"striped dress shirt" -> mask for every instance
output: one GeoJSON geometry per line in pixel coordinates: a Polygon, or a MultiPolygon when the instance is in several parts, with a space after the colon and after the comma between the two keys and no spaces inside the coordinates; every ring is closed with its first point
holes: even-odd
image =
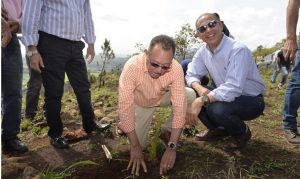
{"type": "Polygon", "coordinates": [[[135,105],[143,107],[155,107],[159,106],[164,94],[170,90],[171,92],[171,98],[170,98],[173,110],[172,128],[182,128],[185,124],[186,103],[185,100],[185,88],[183,71],[180,65],[177,61],[173,59],[172,65],[169,72],[166,73],[157,79],[154,79],[149,75],[147,67],[147,54],[140,54],[129,59],[125,65],[119,80],[119,113],[120,119],[119,126],[125,133],[133,131],[135,128],[135,105]]]}
{"type": "Polygon", "coordinates": [[[55,36],[65,39],[75,41],[80,41],[82,37],[86,43],[90,44],[94,44],[96,39],[94,29],[94,27],[90,5],[90,0],[26,0],[25,2],[23,15],[22,22],[22,30],[23,36],[21,39],[25,46],[33,45],[37,45],[39,37],[38,31],[42,31],[55,36]]]}

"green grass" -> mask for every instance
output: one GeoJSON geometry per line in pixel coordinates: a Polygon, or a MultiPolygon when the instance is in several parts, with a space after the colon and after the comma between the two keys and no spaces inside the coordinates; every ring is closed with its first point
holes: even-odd
{"type": "MultiPolygon", "coordinates": [[[[206,143],[194,141],[193,137],[183,136],[179,142],[180,146],[178,149],[176,162],[174,167],[169,173],[164,176],[159,176],[162,178],[222,178],[231,179],[238,178],[242,179],[255,178],[300,178],[300,147],[295,147],[287,143],[283,135],[282,124],[282,107],[284,99],[284,90],[277,90],[275,85],[270,83],[270,78],[273,70],[264,68],[260,70],[266,85],[267,92],[265,98],[266,107],[263,115],[255,120],[245,122],[249,125],[253,135],[246,148],[240,150],[232,153],[229,153],[223,150],[223,145],[231,141],[228,138],[223,140],[206,143]]],[[[106,78],[108,79],[104,87],[99,88],[97,84],[97,80],[93,83],[91,91],[93,104],[99,103],[103,117],[108,114],[110,107],[117,111],[117,105],[118,99],[117,95],[118,75],[114,74],[109,74],[106,78]]],[[[150,144],[146,155],[150,158],[152,165],[159,166],[160,158],[164,151],[164,147],[158,138],[161,125],[164,121],[171,113],[171,108],[158,108],[155,114],[154,125],[150,133],[150,144]]],[[[71,91],[65,93],[63,99],[63,111],[68,111],[76,107],[77,103],[75,99],[75,95],[71,91]]],[[[30,121],[23,120],[21,127],[23,131],[27,130],[40,135],[40,133],[35,131],[34,126],[30,121]]],[[[128,139],[122,136],[119,140],[119,145],[128,145],[128,139]]],[[[113,150],[112,155],[116,158],[122,156],[117,150],[113,150]]],[[[149,175],[159,178],[158,171],[151,171],[150,170],[149,175]]],[[[195,130],[202,131],[205,127],[199,123],[195,130]]],[[[90,149],[94,146],[86,146],[90,149]]],[[[129,177],[134,178],[131,174],[129,177]]]]}

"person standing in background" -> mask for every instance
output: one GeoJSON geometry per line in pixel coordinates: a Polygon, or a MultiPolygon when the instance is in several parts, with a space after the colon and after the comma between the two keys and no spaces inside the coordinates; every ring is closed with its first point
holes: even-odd
{"type": "Polygon", "coordinates": [[[287,34],[287,38],[283,48],[285,59],[289,59],[294,61],[294,66],[291,73],[291,78],[288,84],[286,89],[285,96],[283,111],[283,125],[285,133],[285,136],[288,142],[299,145],[300,143],[300,135],[297,128],[297,111],[299,107],[300,103],[300,48],[299,50],[300,44],[300,34],[298,37],[298,48],[297,45],[297,41],[296,30],[299,14],[300,0],[290,0],[287,7],[286,24],[287,34]],[[296,55],[296,61],[295,58],[295,53],[296,55]]]}
{"type": "Polygon", "coordinates": [[[276,54],[274,64],[274,68],[273,73],[271,79],[271,83],[275,83],[277,75],[281,72],[281,80],[277,87],[278,90],[282,89],[284,84],[286,83],[290,69],[291,63],[289,58],[287,59],[284,58],[283,51],[281,50],[277,53],[276,54]]]}
{"type": "MultiPolygon", "coordinates": [[[[38,109],[38,104],[40,93],[41,88],[42,84],[42,78],[40,73],[30,68],[30,61],[28,57],[26,55],[26,60],[28,68],[29,74],[29,79],[27,83],[26,104],[25,102],[25,117],[30,120],[34,120],[35,117],[38,109]]],[[[25,50],[28,51],[28,49],[25,50]]]]}
{"type": "Polygon", "coordinates": [[[23,68],[21,51],[20,46],[17,35],[21,28],[20,21],[22,14],[23,0],[2,0],[2,19],[6,21],[10,25],[11,40],[6,42],[7,46],[1,49],[1,69],[2,73],[1,77],[2,113],[2,133],[1,137],[2,143],[2,147],[5,152],[20,153],[24,153],[29,150],[26,145],[19,140],[18,135],[20,131],[21,116],[22,96],[22,86],[23,68]]]}

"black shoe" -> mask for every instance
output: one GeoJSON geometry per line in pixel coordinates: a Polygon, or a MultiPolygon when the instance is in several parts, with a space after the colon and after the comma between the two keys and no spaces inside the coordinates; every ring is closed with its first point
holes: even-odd
{"type": "Polygon", "coordinates": [[[3,142],[3,148],[5,152],[12,153],[21,153],[19,154],[27,152],[28,150],[27,146],[23,143],[17,138],[13,139],[7,140],[3,142]]]}
{"type": "Polygon", "coordinates": [[[251,132],[248,126],[246,126],[246,132],[244,134],[237,136],[233,136],[233,142],[224,146],[224,149],[228,151],[231,151],[245,147],[248,142],[251,138],[251,132]]]}
{"type": "Polygon", "coordinates": [[[300,136],[297,130],[295,130],[285,129],[285,136],[289,143],[293,144],[300,145],[300,136]]]}
{"type": "Polygon", "coordinates": [[[95,125],[92,130],[92,131],[87,131],[85,132],[89,134],[92,133],[94,131],[95,132],[101,133],[102,132],[109,128],[111,125],[111,123],[106,123],[102,124],[95,124],[95,125]]]}
{"type": "Polygon", "coordinates": [[[195,140],[198,141],[211,141],[219,139],[225,137],[229,136],[229,134],[223,129],[218,128],[214,129],[208,129],[200,133],[196,134],[195,140]]]}
{"type": "Polygon", "coordinates": [[[57,137],[55,138],[51,138],[50,141],[51,145],[52,145],[56,148],[65,149],[69,148],[69,145],[65,138],[61,137],[57,137]]]}

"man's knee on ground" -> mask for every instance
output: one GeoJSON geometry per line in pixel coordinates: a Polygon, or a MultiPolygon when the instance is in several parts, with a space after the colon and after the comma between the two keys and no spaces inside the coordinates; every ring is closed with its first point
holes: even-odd
{"type": "Polygon", "coordinates": [[[187,87],[185,87],[185,91],[186,99],[188,104],[192,103],[192,101],[196,99],[196,95],[195,91],[191,88],[187,87]]]}

